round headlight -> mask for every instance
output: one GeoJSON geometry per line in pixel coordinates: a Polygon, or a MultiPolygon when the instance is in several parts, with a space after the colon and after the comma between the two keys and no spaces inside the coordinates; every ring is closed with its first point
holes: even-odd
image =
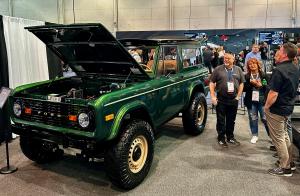
{"type": "Polygon", "coordinates": [[[15,102],[13,106],[13,110],[15,115],[18,117],[21,115],[22,109],[21,104],[17,102],[15,102]]]}
{"type": "Polygon", "coordinates": [[[90,123],[90,119],[88,114],[84,113],[80,113],[78,117],[78,121],[79,125],[83,128],[87,128],[88,127],[90,123]]]}

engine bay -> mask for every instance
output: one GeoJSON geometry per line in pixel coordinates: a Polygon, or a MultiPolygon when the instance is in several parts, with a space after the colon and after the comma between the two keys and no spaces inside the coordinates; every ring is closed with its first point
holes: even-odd
{"type": "Polygon", "coordinates": [[[42,85],[23,91],[22,94],[23,97],[30,97],[34,98],[39,97],[43,97],[47,100],[58,102],[64,102],[65,99],[75,99],[92,100],[97,98],[105,94],[125,88],[131,84],[118,81],[113,81],[89,79],[77,77],[73,77],[71,78],[66,78],[61,80],[53,81],[47,84],[42,85]]]}

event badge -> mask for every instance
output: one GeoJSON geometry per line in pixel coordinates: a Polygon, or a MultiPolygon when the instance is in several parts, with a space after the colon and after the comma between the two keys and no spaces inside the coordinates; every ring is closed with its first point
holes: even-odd
{"type": "Polygon", "coordinates": [[[252,92],[252,101],[257,101],[258,103],[259,99],[259,91],[255,90],[253,91],[252,92]]]}
{"type": "Polygon", "coordinates": [[[234,93],[234,83],[232,82],[227,82],[227,90],[228,88],[227,93],[231,93],[229,94],[234,93]]]}

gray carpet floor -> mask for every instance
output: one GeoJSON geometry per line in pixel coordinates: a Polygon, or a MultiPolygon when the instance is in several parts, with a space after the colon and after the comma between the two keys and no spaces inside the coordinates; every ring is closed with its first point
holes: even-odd
{"type": "MultiPolygon", "coordinates": [[[[18,171],[12,174],[0,175],[0,195],[24,196],[57,195],[117,195],[121,194],[128,195],[239,195],[300,195],[300,165],[292,177],[280,177],[268,175],[267,170],[273,167],[276,159],[272,157],[273,152],[268,149],[270,145],[269,140],[261,124],[259,132],[259,141],[251,145],[247,115],[237,115],[235,134],[241,145],[237,147],[229,146],[228,150],[220,148],[216,142],[215,115],[210,112],[204,133],[195,137],[185,135],[182,127],[181,118],[176,118],[162,127],[161,132],[157,137],[155,147],[155,155],[152,167],[147,177],[142,184],[130,191],[123,191],[111,184],[105,174],[103,162],[87,162],[70,155],[65,155],[62,161],[44,165],[38,165],[26,158],[20,151],[18,138],[10,143],[11,164],[18,167],[18,171]]],[[[3,143],[0,147],[0,167],[5,167],[5,146],[3,143]]]]}

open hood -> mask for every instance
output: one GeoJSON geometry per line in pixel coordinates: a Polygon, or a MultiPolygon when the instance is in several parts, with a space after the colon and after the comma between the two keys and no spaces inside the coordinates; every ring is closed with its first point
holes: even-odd
{"type": "Polygon", "coordinates": [[[140,66],[128,52],[102,24],[74,24],[72,25],[57,25],[45,26],[25,27],[31,32],[47,45],[46,46],[52,50],[64,63],[69,65],[73,71],[78,72],[109,74],[122,74],[126,75],[131,73],[134,74],[148,76],[141,66],[140,66]]]}

